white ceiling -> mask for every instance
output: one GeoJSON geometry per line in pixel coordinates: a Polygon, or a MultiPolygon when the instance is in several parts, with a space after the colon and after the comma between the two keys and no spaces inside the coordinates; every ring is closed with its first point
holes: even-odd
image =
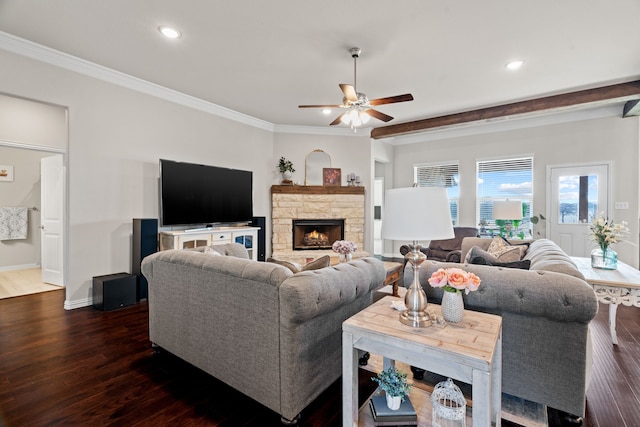
{"type": "MultiPolygon", "coordinates": [[[[473,1],[433,0],[331,0],[319,2],[287,0],[252,1],[160,0],[0,0],[0,30],[5,32],[274,124],[326,127],[340,112],[325,116],[317,109],[298,109],[299,104],[341,104],[342,96],[338,83],[353,83],[353,62],[348,49],[357,45],[363,51],[358,61],[357,90],[368,94],[369,99],[411,93],[415,101],[377,107],[380,111],[395,117],[393,124],[540,97],[640,79],[640,39],[637,35],[640,0],[495,0],[473,1]],[[165,40],[156,29],[161,25],[176,25],[184,35],[178,40],[165,40]],[[505,70],[504,65],[514,57],[526,60],[524,67],[516,72],[505,70]]],[[[384,125],[374,119],[374,126],[384,125]]]]}

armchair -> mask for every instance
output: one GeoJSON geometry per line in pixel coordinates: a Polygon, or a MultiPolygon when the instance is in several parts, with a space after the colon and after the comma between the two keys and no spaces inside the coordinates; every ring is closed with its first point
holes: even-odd
{"type": "MultiPolygon", "coordinates": [[[[428,260],[432,260],[444,262],[461,262],[461,252],[462,240],[466,237],[479,237],[479,231],[474,227],[454,227],[454,238],[443,240],[434,240],[430,241],[429,246],[420,249],[426,256],[428,260]]],[[[407,244],[400,247],[400,252],[404,257],[411,249],[407,244]]]]}

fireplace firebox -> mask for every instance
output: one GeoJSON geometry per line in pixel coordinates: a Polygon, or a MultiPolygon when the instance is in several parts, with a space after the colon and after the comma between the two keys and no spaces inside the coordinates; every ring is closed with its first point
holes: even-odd
{"type": "Polygon", "coordinates": [[[332,245],[335,241],[344,239],[344,219],[294,219],[292,225],[293,250],[322,250],[331,249],[332,245]]]}

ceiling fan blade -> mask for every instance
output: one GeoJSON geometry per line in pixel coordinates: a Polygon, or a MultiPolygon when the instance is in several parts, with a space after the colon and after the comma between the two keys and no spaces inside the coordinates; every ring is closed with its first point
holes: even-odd
{"type": "Polygon", "coordinates": [[[393,117],[373,109],[369,109],[365,111],[365,112],[371,116],[382,121],[387,122],[392,121],[393,117]]]}
{"type": "Polygon", "coordinates": [[[343,92],[346,99],[352,102],[354,102],[358,101],[358,97],[356,92],[354,86],[347,84],[339,84],[339,86],[343,92]]]}
{"type": "Polygon", "coordinates": [[[374,106],[402,102],[411,101],[415,98],[410,94],[405,94],[383,98],[374,99],[369,101],[369,104],[374,106]]]}
{"type": "Polygon", "coordinates": [[[299,105],[298,108],[340,108],[343,106],[339,105],[299,105]]]}
{"type": "Polygon", "coordinates": [[[344,114],[347,114],[345,113],[344,113],[339,116],[333,121],[330,124],[330,126],[336,125],[341,123],[341,120],[344,114]]]}

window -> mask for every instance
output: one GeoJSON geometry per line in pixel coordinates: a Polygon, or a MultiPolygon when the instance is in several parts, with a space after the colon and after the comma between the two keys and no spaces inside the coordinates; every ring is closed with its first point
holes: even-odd
{"type": "Polygon", "coordinates": [[[497,225],[493,215],[493,205],[496,200],[518,200],[522,202],[523,209],[522,220],[513,224],[513,237],[531,238],[531,224],[529,219],[533,210],[532,202],[533,198],[533,157],[528,157],[521,158],[481,161],[477,161],[477,197],[476,216],[479,226],[482,235],[500,235],[500,220],[497,225]]]}
{"type": "Polygon", "coordinates": [[[458,224],[459,181],[459,166],[458,162],[449,162],[445,163],[434,163],[418,165],[414,166],[414,181],[420,187],[446,187],[448,195],[452,220],[454,226],[458,224]]]}

